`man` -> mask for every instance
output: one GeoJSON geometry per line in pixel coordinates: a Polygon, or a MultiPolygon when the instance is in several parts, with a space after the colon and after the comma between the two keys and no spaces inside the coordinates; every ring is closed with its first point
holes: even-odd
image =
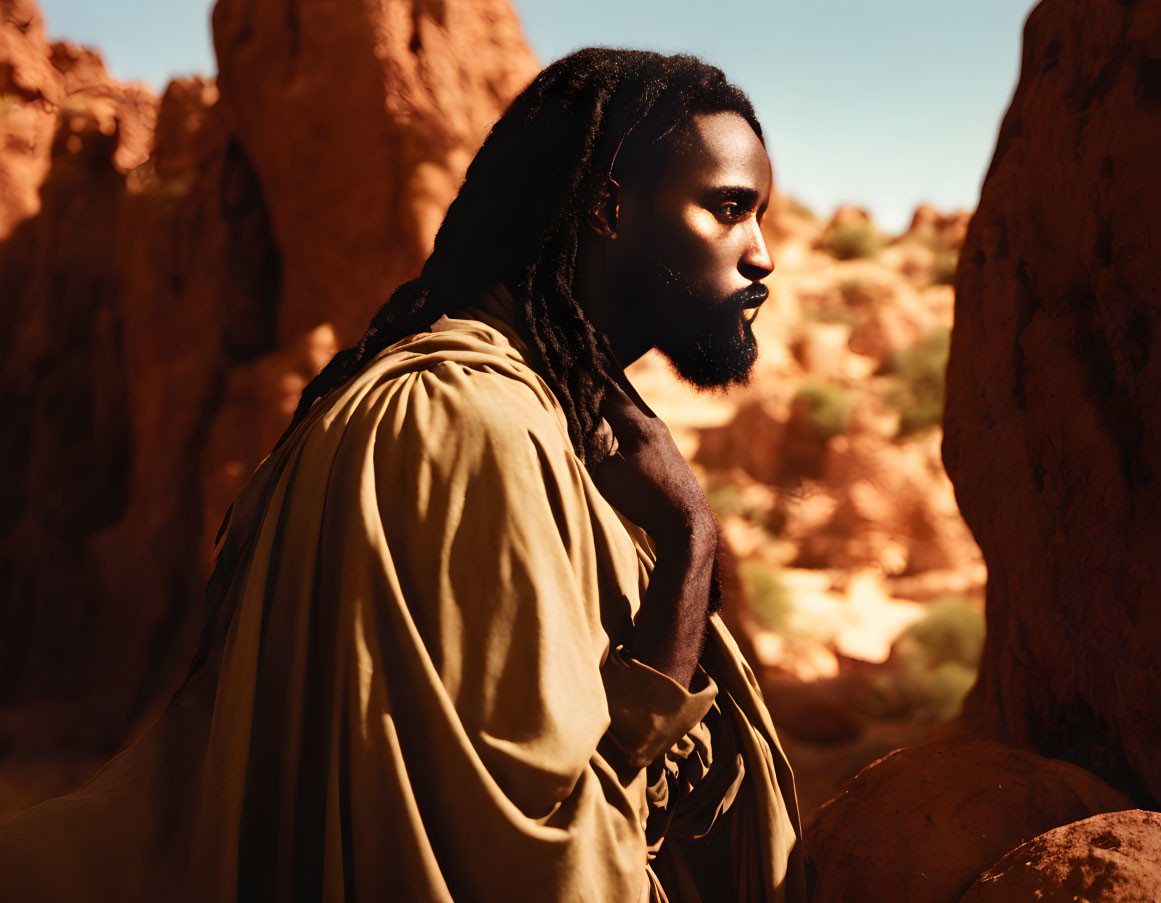
{"type": "Polygon", "coordinates": [[[711,387],[745,381],[757,354],[750,324],[773,266],[758,226],[773,189],[770,166],[752,107],[719,71],[691,57],[587,48],[551,65],[512,103],[476,156],[420,276],[396,290],[357,347],[339,354],[307,388],[292,425],[237,499],[223,526],[204,637],[186,682],[155,727],[76,794],[35,807],[0,832],[0,871],[19,899],[378,900],[805,900],[794,782],[751,674],[711,606],[717,527],[704,496],[661,422],[646,409],[624,377],[623,366],[655,346],[695,385],[711,387]]]}

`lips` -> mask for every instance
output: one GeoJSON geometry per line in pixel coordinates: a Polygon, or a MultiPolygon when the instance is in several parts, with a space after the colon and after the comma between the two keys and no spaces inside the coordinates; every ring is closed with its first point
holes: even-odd
{"type": "Polygon", "coordinates": [[[756,318],[760,305],[768,298],[769,290],[764,284],[754,284],[738,293],[738,300],[743,312],[743,316],[748,323],[752,323],[756,318]]]}
{"type": "Polygon", "coordinates": [[[756,308],[766,300],[769,294],[769,288],[762,284],[754,284],[739,292],[739,298],[744,309],[756,308]]]}

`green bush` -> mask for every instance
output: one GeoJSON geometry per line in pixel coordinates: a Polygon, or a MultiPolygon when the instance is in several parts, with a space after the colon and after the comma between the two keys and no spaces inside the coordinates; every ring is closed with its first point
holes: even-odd
{"type": "Polygon", "coordinates": [[[739,573],[746,599],[752,614],[760,626],[766,630],[777,631],[783,628],[792,609],[790,594],[776,570],[760,562],[751,560],[740,563],[739,573]]]}
{"type": "Polygon", "coordinates": [[[717,517],[736,516],[745,516],[747,512],[738,489],[734,485],[728,483],[707,489],[706,494],[707,501],[717,517]]]}
{"type": "Polygon", "coordinates": [[[865,278],[855,276],[842,279],[838,285],[838,289],[844,303],[850,306],[862,307],[866,305],[872,296],[875,287],[875,283],[865,278]]]}
{"type": "Polygon", "coordinates": [[[943,723],[957,717],[962,709],[963,702],[975,682],[977,670],[953,662],[949,662],[930,670],[924,678],[925,693],[923,703],[916,709],[915,719],[922,723],[943,723]]]}
{"type": "Polygon", "coordinates": [[[196,173],[189,172],[165,180],[159,175],[153,158],[149,158],[131,170],[143,192],[165,201],[174,202],[182,200],[190,194],[196,182],[196,173]]]}
{"type": "Polygon", "coordinates": [[[950,330],[938,328],[913,347],[892,353],[885,362],[884,371],[895,376],[897,380],[895,389],[888,393],[887,400],[900,411],[899,436],[909,435],[929,427],[940,425],[946,397],[945,377],[950,347],[950,330]]]}
{"type": "Polygon", "coordinates": [[[954,285],[958,265],[959,255],[957,250],[943,250],[936,254],[933,265],[932,283],[942,285],[954,285]]]}
{"type": "Polygon", "coordinates": [[[724,483],[706,489],[706,498],[715,514],[720,518],[731,517],[739,517],[767,531],[773,537],[779,533],[780,522],[773,511],[764,504],[745,497],[736,486],[730,483],[724,483]]]}
{"type": "Polygon", "coordinates": [[[838,259],[843,260],[874,257],[886,242],[883,236],[870,222],[852,222],[832,225],[826,231],[822,240],[822,247],[838,259]]]}
{"type": "Polygon", "coordinates": [[[826,383],[805,383],[798,388],[793,403],[806,406],[807,416],[813,430],[824,439],[846,432],[853,409],[857,400],[857,393],[851,389],[826,383]]]}
{"type": "Polygon", "coordinates": [[[930,667],[951,663],[964,665],[974,670],[979,664],[985,637],[985,626],[983,613],[975,606],[957,597],[944,597],[931,603],[924,618],[911,626],[903,635],[911,641],[921,650],[924,662],[930,667]]]}
{"type": "Polygon", "coordinates": [[[791,199],[789,207],[790,211],[797,216],[807,219],[813,222],[818,222],[818,215],[806,204],[796,199],[791,199]]]}
{"type": "Polygon", "coordinates": [[[802,309],[804,319],[825,324],[843,324],[853,329],[862,323],[864,316],[857,311],[842,305],[811,299],[804,301],[802,309]]]}
{"type": "Polygon", "coordinates": [[[923,619],[915,623],[899,637],[892,652],[899,666],[895,674],[883,675],[875,684],[875,693],[867,706],[872,716],[906,717],[925,724],[947,721],[958,715],[964,699],[974,683],[983,646],[985,630],[984,615],[980,609],[961,599],[946,597],[932,603],[923,619]]]}

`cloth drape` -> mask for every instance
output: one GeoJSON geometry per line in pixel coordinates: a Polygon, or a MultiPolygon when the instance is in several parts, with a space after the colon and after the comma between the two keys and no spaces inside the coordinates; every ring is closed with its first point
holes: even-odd
{"type": "Polygon", "coordinates": [[[387,348],[351,380],[316,403],[294,433],[259,467],[230,510],[207,593],[208,625],[189,677],[155,725],[78,791],[23,812],[0,828],[0,883],[8,900],[335,900],[470,901],[803,900],[800,829],[791,773],[754,679],[728,632],[715,615],[701,665],[689,690],[632,658],[627,642],[654,560],[650,538],[606,503],[571,448],[563,412],[514,326],[503,294],[496,293],[387,348]]]}

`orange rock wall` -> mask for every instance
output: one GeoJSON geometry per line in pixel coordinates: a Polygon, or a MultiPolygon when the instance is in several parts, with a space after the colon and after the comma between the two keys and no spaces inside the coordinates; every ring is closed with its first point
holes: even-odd
{"type": "Polygon", "coordinates": [[[214,534],[228,504],[283,429],[303,384],[339,346],[353,342],[394,285],[418,271],[440,219],[488,126],[539,68],[505,0],[389,0],[339,7],[316,0],[281,3],[220,0],[212,17],[221,78],[176,80],[159,102],[145,88],[112,82],[95,52],[45,41],[40,14],[28,0],[0,0],[0,339],[0,401],[7,416],[0,456],[0,744],[11,750],[111,748],[177,684],[196,638],[214,534]]]}
{"type": "Polygon", "coordinates": [[[1142,800],[1161,799],[1161,488],[1161,169],[1161,6],[1103,0],[1043,0],[1026,21],[1021,75],[962,251],[947,388],[943,456],[962,511],[985,555],[989,573],[986,650],[968,713],[987,735],[1085,765],[1142,800]]]}

